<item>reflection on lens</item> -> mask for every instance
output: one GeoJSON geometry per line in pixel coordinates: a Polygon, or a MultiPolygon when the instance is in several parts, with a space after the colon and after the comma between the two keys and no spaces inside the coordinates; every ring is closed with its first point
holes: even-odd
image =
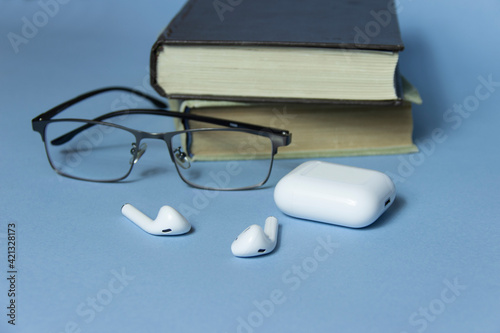
{"type": "Polygon", "coordinates": [[[200,187],[214,189],[233,189],[251,187],[262,184],[269,176],[272,160],[272,141],[266,137],[238,130],[197,130],[175,135],[172,139],[172,149],[177,152],[185,154],[185,158],[189,159],[189,167],[180,166],[176,163],[177,169],[182,178],[187,182],[200,187]]]}
{"type": "Polygon", "coordinates": [[[71,121],[56,121],[48,124],[46,128],[46,148],[49,159],[53,167],[61,173],[65,175],[87,180],[102,181],[111,181],[119,179],[127,175],[132,167],[130,161],[134,154],[136,139],[132,133],[116,127],[103,125],[89,125],[85,122],[71,121]]]}

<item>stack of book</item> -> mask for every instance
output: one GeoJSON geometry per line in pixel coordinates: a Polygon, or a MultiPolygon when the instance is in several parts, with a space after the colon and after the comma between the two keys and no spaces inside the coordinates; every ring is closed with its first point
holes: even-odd
{"type": "Polygon", "coordinates": [[[292,145],[281,148],[278,157],[326,157],[330,156],[405,153],[418,151],[412,140],[412,103],[421,103],[418,93],[398,72],[399,54],[404,48],[398,24],[395,5],[392,0],[313,0],[305,2],[301,0],[257,0],[233,2],[206,0],[189,0],[158,38],[151,51],[151,84],[158,92],[169,99],[172,109],[290,130],[293,135],[292,145]]]}

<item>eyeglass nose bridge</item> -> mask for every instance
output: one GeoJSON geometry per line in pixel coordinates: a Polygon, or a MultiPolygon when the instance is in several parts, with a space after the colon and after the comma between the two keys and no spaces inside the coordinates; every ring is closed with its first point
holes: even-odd
{"type": "Polygon", "coordinates": [[[168,150],[171,151],[170,144],[168,138],[164,134],[156,133],[152,133],[144,132],[140,131],[136,136],[136,142],[132,143],[132,147],[130,151],[132,157],[130,163],[132,166],[136,164],[144,154],[148,147],[146,143],[141,143],[142,140],[147,139],[154,139],[164,141],[167,145],[168,150]]]}

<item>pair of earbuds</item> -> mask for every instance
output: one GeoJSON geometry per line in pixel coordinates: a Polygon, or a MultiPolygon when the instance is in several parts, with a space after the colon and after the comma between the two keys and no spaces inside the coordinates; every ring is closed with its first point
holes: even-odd
{"type": "MultiPolygon", "coordinates": [[[[162,206],[155,220],[152,219],[130,204],[124,204],[121,210],[123,215],[143,230],[154,235],[179,235],[187,233],[191,230],[191,226],[187,219],[176,210],[169,206],[162,206]]],[[[264,229],[255,224],[245,229],[233,242],[231,246],[231,250],[234,255],[238,257],[251,257],[263,255],[272,252],[275,248],[277,243],[278,229],[278,222],[275,217],[271,216],[266,219],[264,229]]]]}

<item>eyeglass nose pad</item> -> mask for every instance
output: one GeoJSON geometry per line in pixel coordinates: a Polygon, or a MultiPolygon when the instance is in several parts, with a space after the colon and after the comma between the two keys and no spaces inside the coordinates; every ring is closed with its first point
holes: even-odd
{"type": "Polygon", "coordinates": [[[174,155],[176,163],[182,168],[185,169],[189,169],[191,165],[190,164],[189,157],[185,154],[187,153],[183,152],[181,147],[178,147],[178,148],[174,150],[174,155]]]}
{"type": "Polygon", "coordinates": [[[136,164],[145,152],[146,152],[147,148],[147,144],[145,143],[141,144],[138,150],[137,147],[136,143],[133,143],[132,146],[130,153],[135,156],[130,159],[130,164],[136,164]]]}

